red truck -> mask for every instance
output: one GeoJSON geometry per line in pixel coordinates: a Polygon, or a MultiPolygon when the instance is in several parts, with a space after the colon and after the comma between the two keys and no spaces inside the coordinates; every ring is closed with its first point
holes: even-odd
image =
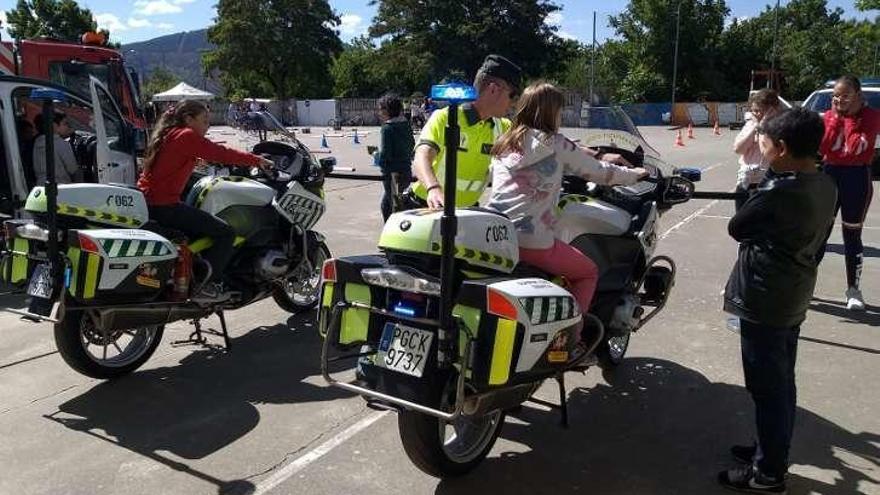
{"type": "Polygon", "coordinates": [[[96,77],[102,84],[108,88],[122,111],[124,118],[137,129],[146,129],[146,124],[140,99],[137,73],[125,66],[123,58],[119,51],[103,46],[103,37],[90,33],[83,36],[84,43],[79,44],[43,39],[0,43],[0,74],[15,75],[34,79],[50,81],[68,88],[83,95],[88,95],[90,76],[96,77]]]}

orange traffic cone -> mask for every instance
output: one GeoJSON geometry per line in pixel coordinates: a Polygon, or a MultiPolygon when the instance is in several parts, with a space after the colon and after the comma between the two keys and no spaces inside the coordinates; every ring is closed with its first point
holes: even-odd
{"type": "Polygon", "coordinates": [[[675,142],[675,146],[682,147],[686,146],[685,145],[682,136],[682,132],[679,128],[675,142]]]}
{"type": "Polygon", "coordinates": [[[690,139],[695,139],[693,128],[693,124],[689,122],[687,136],[690,139]]]}
{"type": "Polygon", "coordinates": [[[713,134],[716,135],[721,135],[719,124],[717,119],[714,125],[713,134]]]}

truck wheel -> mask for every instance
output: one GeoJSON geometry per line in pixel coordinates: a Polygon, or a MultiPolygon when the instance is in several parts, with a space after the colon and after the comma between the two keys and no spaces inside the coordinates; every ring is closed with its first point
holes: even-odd
{"type": "MultiPolygon", "coordinates": [[[[401,439],[406,454],[415,465],[425,473],[438,478],[444,478],[460,476],[468,473],[477,467],[489,453],[501,432],[505,417],[504,412],[498,411],[480,417],[464,416],[450,422],[418,412],[403,410],[398,414],[398,426],[401,439]]],[[[452,410],[453,394],[454,387],[447,386],[443,403],[447,410],[452,410]]]]}
{"type": "Polygon", "coordinates": [[[324,262],[332,256],[326,245],[322,242],[312,254],[310,262],[312,266],[307,271],[303,270],[294,273],[279,286],[273,290],[273,298],[280,307],[289,313],[297,313],[312,310],[317,306],[320,297],[321,281],[321,272],[324,262]]]}
{"type": "Polygon", "coordinates": [[[163,336],[164,325],[155,325],[123,330],[104,331],[98,328],[89,314],[84,311],[68,311],[61,322],[54,326],[54,337],[59,353],[66,363],[81,374],[98,379],[113,379],[129,373],[137,369],[149,359],[156,349],[163,336]]]}

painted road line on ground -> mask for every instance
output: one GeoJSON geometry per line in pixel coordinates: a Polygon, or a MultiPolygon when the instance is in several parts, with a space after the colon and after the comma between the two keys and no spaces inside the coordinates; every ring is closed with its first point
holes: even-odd
{"type": "Polygon", "coordinates": [[[251,495],[264,495],[279,486],[294,475],[330,452],[389,413],[389,411],[381,411],[372,413],[308,452],[280,468],[271,476],[259,483],[251,495]]]}

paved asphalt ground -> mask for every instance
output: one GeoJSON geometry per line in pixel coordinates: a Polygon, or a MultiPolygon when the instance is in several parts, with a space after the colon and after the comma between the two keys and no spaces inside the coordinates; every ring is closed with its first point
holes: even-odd
{"type": "MultiPolygon", "coordinates": [[[[268,300],[227,316],[235,349],[228,355],[192,346],[174,347],[169,342],[188,336],[187,325],[171,325],[157,353],[140,371],[114,382],[95,381],[76,374],[56,355],[50,326],[26,324],[10,314],[0,314],[0,494],[199,494],[234,493],[391,495],[396,494],[725,494],[714,482],[716,472],[730,465],[727,446],[751,439],[752,408],[741,378],[738,336],[725,328],[720,293],[734,259],[736,246],[725,233],[732,206],[727,202],[696,200],[675,208],[663,218],[661,249],[680,264],[677,284],[667,309],[634,337],[626,362],[605,375],[597,369],[569,377],[571,428],[560,429],[556,413],[529,405],[509,419],[490,457],[469,477],[443,481],[427,477],[411,465],[400,446],[395,415],[366,409],[361,399],[324,385],[318,370],[319,344],[311,314],[290,316],[268,300]]],[[[880,251],[880,208],[873,207],[867,218],[864,289],[869,305],[867,313],[849,313],[843,308],[844,266],[839,232],[835,231],[801,340],[798,366],[799,406],[790,482],[790,494],[880,494],[880,306],[880,251]]],[[[381,189],[379,183],[332,179],[327,182],[328,212],[319,225],[336,256],[372,252],[381,225],[378,205],[381,189]]],[[[686,148],[673,148],[674,134],[664,128],[643,128],[644,135],[672,164],[703,168],[702,190],[730,190],[737,166],[730,151],[734,133],[712,136],[710,129],[699,129],[686,148]]],[[[339,165],[374,174],[364,148],[378,139],[374,127],[355,146],[350,137],[327,137],[339,165]]],[[[229,130],[215,129],[213,139],[239,142],[229,130]]],[[[319,146],[320,133],[302,136],[308,146],[319,146]]],[[[554,388],[547,386],[541,394],[553,399],[554,388]]],[[[6,297],[4,305],[21,305],[22,301],[6,297]]]]}

